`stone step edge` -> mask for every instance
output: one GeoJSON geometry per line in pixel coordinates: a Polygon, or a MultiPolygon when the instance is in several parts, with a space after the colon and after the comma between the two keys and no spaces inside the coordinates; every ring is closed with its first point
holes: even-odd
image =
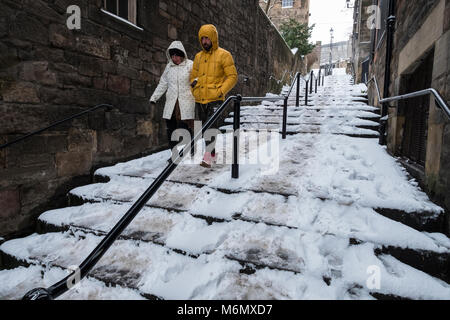
{"type": "MultiPolygon", "coordinates": [[[[440,279],[450,284],[450,257],[450,253],[439,253],[427,250],[404,248],[366,241],[362,241],[353,237],[349,239],[349,245],[358,245],[362,243],[372,243],[375,245],[380,247],[381,252],[390,254],[400,261],[405,263],[432,276],[440,279]],[[435,273],[435,266],[443,264],[449,267],[444,269],[446,272],[435,273]],[[404,261],[413,261],[417,263],[414,265],[410,265],[404,261]],[[423,265],[424,261],[427,261],[427,265],[423,265]],[[427,259],[422,258],[426,255],[427,259]]],[[[171,212],[182,212],[190,214],[192,217],[202,219],[206,221],[210,225],[213,223],[225,223],[232,220],[207,216],[189,212],[189,211],[150,205],[147,204],[146,207],[151,208],[162,209],[171,212]]],[[[253,223],[262,223],[272,227],[278,227],[298,230],[302,230],[296,227],[268,222],[261,220],[255,220],[243,218],[239,213],[233,215],[232,219],[253,223]]],[[[72,195],[72,197],[77,197],[79,200],[71,200],[77,205],[86,203],[87,202],[94,203],[97,201],[87,201],[80,198],[78,196],[72,195]]],[[[105,201],[112,201],[109,199],[101,199],[105,201]]],[[[125,203],[127,202],[115,201],[117,203],[125,203]]]]}
{"type": "MultiPolygon", "coordinates": [[[[13,268],[20,267],[24,267],[37,266],[46,269],[50,267],[65,270],[63,267],[54,264],[50,265],[47,265],[40,261],[26,261],[6,253],[0,250],[0,255],[4,257],[13,268]]],[[[165,299],[156,295],[143,292],[138,289],[128,286],[130,285],[116,283],[110,280],[105,280],[99,276],[94,274],[90,274],[86,276],[87,279],[91,278],[101,282],[107,286],[114,287],[118,286],[132,290],[136,292],[144,298],[148,300],[159,301],[164,301],[165,299]]],[[[254,273],[259,269],[264,269],[260,265],[235,258],[229,259],[238,262],[242,267],[238,273],[250,275],[254,273]]],[[[411,298],[395,296],[397,295],[369,292],[369,294],[378,300],[411,300],[411,298]]],[[[355,288],[361,288],[358,284],[349,285],[347,292],[355,288]]],[[[329,286],[331,279],[323,276],[322,280],[329,286]]],[[[292,272],[287,270],[281,270],[279,271],[292,272]]]]}
{"type": "MultiPolygon", "coordinates": [[[[0,250],[0,255],[3,261],[7,262],[4,264],[8,266],[8,270],[20,267],[24,267],[27,268],[31,266],[36,266],[41,267],[45,269],[50,268],[57,268],[63,270],[68,270],[60,265],[54,264],[46,264],[41,261],[37,259],[31,259],[25,260],[0,250]]],[[[91,278],[101,282],[107,286],[114,287],[120,286],[120,287],[129,289],[134,291],[144,298],[150,300],[163,300],[162,298],[155,295],[143,292],[133,286],[120,284],[112,281],[106,280],[97,275],[91,272],[84,277],[88,279],[91,278]]],[[[22,294],[25,295],[26,291],[22,294]]]]}
{"type": "MultiPolygon", "coordinates": [[[[371,135],[367,134],[353,134],[335,133],[331,133],[311,132],[303,132],[297,131],[299,132],[289,131],[287,130],[286,134],[292,136],[290,135],[305,134],[310,134],[315,135],[326,134],[342,136],[346,136],[354,138],[360,138],[377,139],[379,138],[379,134],[375,134],[371,135]]],[[[268,130],[266,129],[242,129],[241,127],[241,131],[247,132],[250,131],[254,132],[258,132],[261,130],[268,130]]],[[[227,129],[223,129],[223,127],[219,128],[219,130],[223,133],[227,133],[227,129]]],[[[281,133],[281,128],[280,130],[280,135],[281,133]]]]}
{"type": "MultiPolygon", "coordinates": [[[[421,211],[407,213],[399,209],[385,208],[371,208],[376,212],[381,215],[392,220],[399,222],[421,232],[438,232],[442,233],[444,229],[445,219],[445,214],[444,212],[437,214],[433,212],[421,211]]],[[[272,195],[278,195],[283,196],[287,201],[289,197],[298,197],[298,194],[289,194],[258,190],[244,189],[246,190],[234,190],[223,188],[212,187],[205,184],[188,182],[170,179],[166,181],[176,184],[185,184],[200,188],[207,187],[219,192],[226,194],[233,194],[244,193],[250,191],[259,194],[264,193],[272,195]]],[[[111,178],[107,176],[95,174],[94,177],[94,182],[103,183],[109,182],[111,178]]],[[[118,176],[120,176],[146,180],[146,178],[137,176],[119,174],[118,176]]],[[[328,201],[333,199],[322,197],[318,197],[322,201],[328,201]]],[[[72,195],[70,191],[68,195],[72,195]]]]}
{"type": "MultiPolygon", "coordinates": [[[[285,197],[286,199],[290,197],[298,197],[298,194],[285,193],[281,192],[276,192],[261,190],[248,189],[240,190],[236,190],[218,187],[208,186],[210,185],[199,183],[182,181],[171,179],[167,179],[166,182],[177,184],[184,184],[189,185],[200,188],[207,187],[214,190],[227,194],[236,194],[248,192],[253,192],[259,194],[264,193],[272,195],[279,195],[285,197]]],[[[95,174],[93,179],[94,183],[107,183],[111,181],[111,177],[99,174],[95,174]]],[[[117,174],[117,176],[133,178],[146,180],[149,179],[155,180],[155,177],[150,177],[148,178],[140,176],[136,176],[124,174],[117,174]]]]}
{"type": "MultiPolygon", "coordinates": [[[[360,240],[355,238],[349,238],[349,245],[359,245],[369,243],[374,244],[375,248],[374,251],[377,256],[382,255],[389,255],[406,264],[431,276],[444,281],[450,285],[450,253],[438,253],[431,251],[416,249],[398,247],[360,240]]],[[[68,225],[58,226],[39,219],[38,224],[39,234],[44,234],[48,232],[64,232],[73,230],[77,230],[99,236],[105,236],[107,232],[93,229],[82,226],[68,225]]],[[[156,240],[155,237],[149,240],[144,239],[130,235],[122,235],[117,239],[124,240],[140,241],[161,246],[170,251],[196,259],[201,255],[206,254],[212,254],[208,251],[197,254],[190,254],[183,250],[176,248],[169,247],[164,243],[156,240]]],[[[286,271],[296,273],[301,273],[301,271],[274,265],[260,263],[256,261],[240,259],[230,255],[226,255],[226,259],[238,261],[246,270],[249,264],[254,265],[259,269],[268,268],[272,270],[286,271]]],[[[262,221],[255,221],[248,219],[239,219],[236,214],[233,219],[256,224],[263,223],[267,225],[299,230],[298,228],[273,224],[268,224],[262,221]]],[[[208,220],[207,217],[196,215],[191,215],[195,218],[208,220]]],[[[231,220],[213,221],[219,223],[226,223],[231,220]]],[[[164,208],[170,214],[174,213],[164,208]]],[[[207,221],[209,225],[213,222],[207,221]]],[[[339,238],[343,238],[342,237],[334,235],[339,238]]]]}

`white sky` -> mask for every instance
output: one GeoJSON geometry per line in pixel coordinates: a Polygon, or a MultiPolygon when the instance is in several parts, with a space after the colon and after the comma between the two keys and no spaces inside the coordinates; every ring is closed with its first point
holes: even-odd
{"type": "Polygon", "coordinates": [[[330,29],[334,28],[334,38],[333,42],[345,41],[349,39],[349,36],[352,31],[353,17],[353,9],[346,9],[346,0],[310,0],[310,15],[309,25],[316,24],[312,34],[311,42],[322,41],[323,44],[328,44],[330,41],[330,29]]]}

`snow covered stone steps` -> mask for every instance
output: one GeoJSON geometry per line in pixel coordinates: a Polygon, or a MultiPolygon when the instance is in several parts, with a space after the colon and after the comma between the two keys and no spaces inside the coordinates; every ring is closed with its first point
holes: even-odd
{"type": "MultiPolygon", "coordinates": [[[[293,106],[288,106],[288,116],[291,111],[294,112],[304,110],[317,110],[315,111],[327,110],[331,112],[334,111],[338,113],[341,111],[367,111],[377,113],[379,113],[380,109],[375,107],[360,103],[356,104],[348,104],[344,102],[339,104],[338,103],[326,104],[325,103],[312,106],[301,106],[297,107],[293,106]]],[[[275,105],[271,106],[249,106],[241,107],[241,112],[245,112],[253,110],[262,110],[271,112],[278,111],[283,111],[283,106],[278,106],[275,105]]]]}
{"type": "MultiPolygon", "coordinates": [[[[0,282],[2,285],[0,289],[0,300],[18,300],[22,298],[25,293],[35,288],[44,287],[48,287],[59,281],[69,274],[66,269],[54,266],[52,267],[44,266],[33,263],[28,263],[15,261],[16,268],[8,270],[4,270],[0,272],[0,282]]],[[[123,300],[136,300],[149,299],[150,297],[144,295],[134,290],[117,286],[109,286],[91,276],[87,276],[81,283],[62,295],[59,299],[66,300],[108,300],[112,299],[123,300]]]]}
{"type": "MultiPolygon", "coordinates": [[[[247,250],[241,258],[235,255],[232,261],[223,256],[223,252],[200,256],[196,259],[168,252],[164,248],[143,243],[118,240],[90,274],[94,279],[104,279],[106,284],[121,278],[121,287],[132,287],[143,296],[173,299],[220,298],[227,291],[227,298],[236,299],[244,292],[248,293],[259,287],[265,288],[266,295],[253,296],[261,298],[266,297],[268,292],[284,292],[284,299],[310,298],[315,297],[341,299],[347,298],[368,299],[370,295],[391,296],[413,299],[448,299],[450,295],[450,287],[444,283],[406,265],[387,255],[375,255],[373,245],[366,244],[348,247],[348,241],[340,241],[331,236],[304,234],[299,244],[304,248],[296,251],[305,253],[299,261],[299,273],[288,270],[273,269],[261,266],[260,247],[251,242],[240,242],[247,250]],[[367,261],[379,267],[383,281],[380,290],[366,288],[367,273],[367,261]],[[253,271],[248,271],[253,266],[245,261],[253,255],[258,262],[253,271]],[[291,286],[299,287],[296,291],[288,290],[291,286]],[[241,263],[248,266],[247,270],[243,270],[241,263]],[[262,285],[271,279],[270,286],[262,285]],[[308,296],[302,293],[308,288],[308,296]],[[398,285],[408,283],[408,287],[398,285]],[[249,281],[254,284],[249,287],[249,281]],[[305,288],[305,282],[310,284],[305,288]],[[278,289],[273,291],[273,285],[278,289]]],[[[76,265],[85,251],[99,241],[99,237],[79,232],[75,234],[57,234],[35,235],[6,243],[0,249],[18,260],[50,266],[55,265],[76,265]],[[46,246],[38,246],[45,249],[35,249],[37,242],[46,246]],[[15,247],[20,247],[19,252],[14,252],[15,247]],[[77,250],[69,250],[75,246],[77,250]]],[[[257,237],[259,241],[266,242],[276,250],[278,242],[257,237]]],[[[291,252],[278,251],[275,257],[282,260],[291,252]]],[[[282,296],[271,296],[282,300],[282,296]]],[[[253,234],[246,234],[251,238],[253,234]]],[[[286,235],[285,240],[290,238],[286,235]]]]}
{"type": "Polygon", "coordinates": [[[397,221],[414,229],[419,231],[434,232],[440,232],[444,229],[445,217],[445,212],[438,213],[431,211],[418,211],[406,212],[402,210],[389,208],[373,208],[376,212],[392,220],[397,221]]]}
{"type": "MultiPolygon", "coordinates": [[[[379,138],[379,132],[369,129],[359,128],[355,126],[342,125],[344,126],[334,125],[330,126],[305,124],[300,124],[298,125],[287,125],[286,133],[290,135],[299,134],[326,134],[343,135],[358,138],[379,138]]],[[[281,131],[281,124],[265,123],[243,123],[241,126],[241,130],[245,132],[249,132],[253,131],[258,132],[266,130],[277,130],[281,131]]],[[[224,133],[233,129],[233,125],[224,125],[219,128],[220,131],[224,133]]]]}
{"type": "MultiPolygon", "coordinates": [[[[432,270],[428,272],[448,282],[449,277],[448,272],[443,270],[450,270],[447,266],[449,266],[450,257],[449,252],[429,250],[434,247],[439,247],[431,243],[434,241],[429,237],[425,235],[420,239],[418,238],[416,242],[410,244],[412,248],[416,247],[417,249],[404,248],[400,247],[401,241],[396,245],[391,240],[380,238],[371,238],[366,235],[359,238],[355,238],[356,234],[350,234],[340,233],[344,238],[348,235],[353,243],[364,243],[368,242],[377,243],[381,243],[379,249],[384,253],[394,252],[401,262],[405,257],[410,265],[426,272],[432,270]],[[423,246],[427,241],[431,244],[428,246],[423,246]],[[441,271],[435,273],[436,269],[441,271]]],[[[276,220],[264,218],[258,211],[253,212],[248,211],[244,214],[234,213],[230,213],[226,219],[221,219],[216,216],[208,216],[207,212],[197,214],[190,212],[192,218],[198,218],[206,221],[208,225],[218,222],[222,222],[222,224],[216,224],[216,227],[224,226],[232,220],[231,219],[245,222],[262,223],[272,227],[278,227],[292,229],[299,229],[295,226],[284,225],[276,222],[276,220]]],[[[135,224],[143,227],[136,230],[133,228],[125,234],[135,234],[144,239],[148,239],[159,244],[163,243],[161,236],[157,237],[149,237],[145,234],[159,234],[154,229],[149,222],[145,222],[145,212],[142,217],[135,224]]],[[[168,214],[166,217],[159,215],[158,225],[165,225],[169,226],[173,224],[173,214],[168,214]],[[163,222],[164,218],[171,221],[163,222]]],[[[401,228],[397,230],[411,239],[418,237],[409,231],[401,228]]],[[[89,218],[87,223],[82,226],[89,225],[89,220],[106,222],[105,217],[96,217],[95,219],[89,218]]],[[[117,218],[126,211],[126,206],[123,206],[122,211],[117,214],[117,218]]],[[[271,267],[283,270],[284,266],[280,266],[268,265],[271,267]]],[[[68,217],[63,216],[59,218],[65,221],[71,221],[68,217]]],[[[173,249],[184,254],[183,250],[179,248],[171,248],[173,249]]],[[[157,209],[148,207],[144,210],[159,210],[157,209]]],[[[400,225],[392,226],[398,229],[401,226],[400,225]]],[[[185,235],[179,237],[186,238],[185,235]]],[[[247,262],[252,261],[247,258],[247,262]]],[[[76,208],[69,210],[78,210],[76,208]]],[[[160,211],[163,213],[168,211],[160,211]]],[[[226,231],[227,227],[223,227],[226,231]]],[[[46,231],[56,230],[50,229],[46,231]]],[[[385,225],[388,222],[384,221],[385,225]]],[[[109,226],[112,227],[112,222],[109,226]]],[[[105,231],[109,228],[104,228],[105,231]]],[[[182,212],[183,215],[187,214],[182,212]]],[[[254,261],[252,263],[258,263],[254,261]]]]}
{"type": "MultiPolygon", "coordinates": [[[[258,245],[256,248],[252,249],[247,252],[242,252],[233,256],[229,256],[227,257],[240,262],[245,262],[246,265],[254,263],[256,265],[260,267],[268,267],[274,269],[296,271],[294,272],[299,272],[300,270],[293,268],[289,268],[288,266],[280,264],[276,264],[268,262],[266,265],[262,264],[261,262],[265,257],[266,261],[268,257],[267,253],[262,255],[257,258],[254,257],[258,251],[261,253],[261,249],[258,249],[258,245]]],[[[61,221],[69,220],[66,215],[57,214],[56,210],[52,215],[61,221]]],[[[267,238],[267,236],[258,235],[257,237],[253,237],[253,244],[255,240],[260,239],[267,238]]],[[[191,237],[184,235],[180,235],[176,238],[184,239],[185,240],[191,237]]],[[[212,228],[216,227],[216,231],[222,229],[223,225],[222,226],[216,225],[218,226],[212,226],[212,228]]],[[[136,225],[143,226],[142,220],[136,222],[136,225]]],[[[236,226],[229,226],[229,228],[233,230],[237,230],[236,226]]],[[[200,230],[190,230],[194,233],[200,232],[200,230]]],[[[95,221],[105,221],[101,219],[95,219],[95,221]]],[[[242,243],[242,241],[235,241],[235,243],[242,243]]],[[[385,251],[387,249],[381,248],[385,251]]],[[[63,209],[59,211],[64,211],[63,209]]],[[[49,214],[46,215],[49,216],[49,214]]],[[[145,229],[145,223],[144,226],[145,229]]]]}

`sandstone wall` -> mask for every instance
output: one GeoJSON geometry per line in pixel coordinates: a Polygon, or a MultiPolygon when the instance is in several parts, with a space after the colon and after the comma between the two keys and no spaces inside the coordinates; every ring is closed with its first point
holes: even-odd
{"type": "Polygon", "coordinates": [[[292,71],[293,66],[300,70],[304,65],[291,52],[260,8],[257,0],[232,0],[228,1],[208,0],[193,1],[187,0],[138,0],[138,24],[142,30],[101,12],[102,0],[1,0],[0,5],[0,144],[101,103],[109,103],[116,107],[111,111],[100,110],[60,126],[0,152],[0,237],[33,232],[35,217],[45,210],[64,205],[65,195],[71,188],[88,183],[92,173],[96,168],[145,155],[166,147],[165,124],[161,121],[164,98],[159,102],[156,108],[150,108],[147,102],[157,84],[167,62],[165,51],[172,40],[182,40],[191,59],[200,48],[197,36],[198,29],[205,23],[215,24],[219,32],[220,45],[232,53],[239,73],[239,81],[232,94],[261,95],[279,89],[283,85],[270,79],[282,79],[286,71],[292,71]],[[66,12],[68,5],[78,5],[82,10],[81,30],[69,30],[65,23],[69,16],[66,12]]]}

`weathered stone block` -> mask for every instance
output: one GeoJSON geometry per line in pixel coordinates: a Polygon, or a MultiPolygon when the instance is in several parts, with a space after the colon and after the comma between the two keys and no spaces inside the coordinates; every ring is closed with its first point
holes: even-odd
{"type": "Polygon", "coordinates": [[[104,132],[100,132],[98,138],[98,150],[103,153],[118,153],[122,150],[123,146],[123,144],[122,139],[113,135],[109,133],[104,132]]]}
{"type": "Polygon", "coordinates": [[[173,40],[175,40],[179,37],[178,36],[177,30],[175,26],[169,24],[168,27],[168,37],[173,40]]]}
{"type": "Polygon", "coordinates": [[[40,101],[36,87],[34,84],[26,82],[17,82],[12,84],[9,88],[2,93],[3,99],[6,102],[33,103],[39,103],[40,101]]]}
{"type": "Polygon", "coordinates": [[[139,50],[139,58],[143,61],[148,62],[152,61],[152,52],[148,50],[141,48],[139,50]]]}
{"type": "Polygon", "coordinates": [[[92,130],[82,130],[77,128],[73,128],[69,130],[68,143],[68,148],[69,152],[79,152],[83,151],[92,152],[97,152],[97,136],[96,131],[92,130]]]}
{"type": "Polygon", "coordinates": [[[111,55],[110,50],[110,46],[106,43],[104,43],[101,39],[85,36],[82,37],[78,37],[74,40],[76,40],[76,46],[77,50],[83,53],[106,59],[110,59],[111,55]]]}
{"type": "Polygon", "coordinates": [[[42,21],[24,12],[19,12],[15,17],[11,17],[10,33],[13,38],[31,41],[35,43],[40,43],[45,45],[49,43],[48,34],[48,29],[43,25],[42,21]]]}
{"type": "Polygon", "coordinates": [[[15,189],[0,190],[0,219],[6,219],[11,218],[19,214],[21,207],[20,198],[20,194],[19,189],[15,188],[15,189]]]}
{"type": "Polygon", "coordinates": [[[108,77],[108,90],[115,92],[122,95],[126,95],[129,94],[130,90],[130,86],[131,84],[130,79],[122,76],[110,75],[108,77]]]}
{"type": "Polygon", "coordinates": [[[100,67],[100,64],[102,60],[88,57],[84,56],[80,56],[79,59],[80,63],[79,66],[79,70],[78,70],[80,74],[91,77],[97,76],[101,76],[102,75],[102,71],[100,67]]]}
{"type": "Polygon", "coordinates": [[[140,71],[139,74],[139,80],[145,82],[151,82],[152,78],[151,74],[145,71],[140,71]]]}
{"type": "Polygon", "coordinates": [[[106,87],[106,79],[104,78],[94,78],[92,79],[93,85],[93,87],[96,89],[104,90],[106,87]]]}
{"type": "Polygon", "coordinates": [[[131,86],[131,95],[133,96],[144,97],[146,96],[146,92],[145,87],[146,87],[145,83],[141,81],[133,80],[131,86]]]}
{"type": "Polygon", "coordinates": [[[59,178],[60,177],[67,177],[88,174],[92,166],[92,152],[65,152],[63,153],[56,153],[56,165],[59,178]]]}
{"type": "Polygon", "coordinates": [[[137,134],[140,135],[149,136],[153,135],[154,131],[153,121],[151,121],[139,119],[137,123],[137,134]]]}
{"type": "Polygon", "coordinates": [[[117,67],[117,71],[118,75],[126,77],[131,79],[135,79],[135,80],[139,78],[139,72],[136,70],[126,66],[122,64],[119,64],[117,67]]]}
{"type": "Polygon", "coordinates": [[[65,25],[56,24],[52,24],[51,26],[50,24],[49,35],[50,43],[54,46],[60,48],[74,48],[76,43],[75,37],[73,32],[72,34],[65,25]]]}
{"type": "Polygon", "coordinates": [[[76,100],[75,99],[75,90],[71,89],[66,90],[62,90],[54,88],[45,87],[41,87],[39,90],[39,94],[41,98],[42,102],[55,104],[60,105],[69,105],[73,104],[76,100]]]}
{"type": "Polygon", "coordinates": [[[51,85],[56,85],[58,81],[56,73],[49,70],[47,61],[33,61],[31,62],[26,62],[22,64],[19,76],[22,79],[26,81],[34,81],[38,82],[42,84],[51,85]]]}

